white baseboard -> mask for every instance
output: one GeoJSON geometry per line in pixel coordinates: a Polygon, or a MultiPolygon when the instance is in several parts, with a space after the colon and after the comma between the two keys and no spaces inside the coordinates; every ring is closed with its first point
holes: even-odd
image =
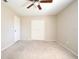
{"type": "Polygon", "coordinates": [[[62,43],[61,42],[57,42],[58,44],[65,48],[76,56],[78,56],[78,54],[66,46],[62,43]]]}
{"type": "Polygon", "coordinates": [[[3,51],[13,45],[15,42],[14,42],[9,45],[1,49],[1,51],[3,51]]]}

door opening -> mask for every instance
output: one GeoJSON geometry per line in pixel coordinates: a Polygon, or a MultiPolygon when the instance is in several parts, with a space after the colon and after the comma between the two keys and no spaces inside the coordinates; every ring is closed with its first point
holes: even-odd
{"type": "Polygon", "coordinates": [[[31,39],[34,40],[44,40],[44,36],[45,32],[44,34],[45,30],[45,24],[44,20],[32,20],[31,23],[31,39]]]}

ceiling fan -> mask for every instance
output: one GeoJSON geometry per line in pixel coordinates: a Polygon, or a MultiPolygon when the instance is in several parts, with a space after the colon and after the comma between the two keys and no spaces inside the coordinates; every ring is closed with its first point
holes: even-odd
{"type": "Polygon", "coordinates": [[[28,9],[34,5],[36,1],[38,4],[37,6],[40,11],[42,8],[40,4],[41,3],[52,3],[52,0],[28,0],[32,2],[34,2],[28,6],[27,9],[28,9]]]}
{"type": "Polygon", "coordinates": [[[28,0],[34,2],[28,6],[27,7],[28,10],[31,6],[32,7],[37,1],[38,5],[37,6],[40,11],[42,9],[40,5],[40,1],[38,0],[28,0]]]}

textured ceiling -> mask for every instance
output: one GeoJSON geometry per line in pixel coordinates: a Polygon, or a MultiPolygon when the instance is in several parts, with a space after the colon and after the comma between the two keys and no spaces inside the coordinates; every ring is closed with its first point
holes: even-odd
{"type": "MultiPolygon", "coordinates": [[[[75,0],[53,0],[53,2],[51,3],[42,3],[40,4],[42,8],[42,10],[38,10],[37,6],[36,8],[37,3],[29,9],[26,8],[26,6],[27,6],[32,3],[33,2],[31,2],[27,0],[8,0],[8,3],[5,3],[7,5],[11,8],[17,13],[22,16],[31,16],[44,15],[56,15],[58,13],[67,6],[75,0]]],[[[1,2],[4,3],[3,1],[1,2]]]]}

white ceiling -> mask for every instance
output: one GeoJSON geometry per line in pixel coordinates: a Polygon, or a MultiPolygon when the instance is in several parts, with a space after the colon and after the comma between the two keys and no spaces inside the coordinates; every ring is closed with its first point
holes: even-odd
{"type": "Polygon", "coordinates": [[[20,15],[23,16],[30,16],[43,15],[56,15],[58,13],[72,2],[75,0],[53,0],[53,3],[42,3],[40,4],[42,8],[42,10],[38,10],[38,8],[36,8],[36,3],[35,6],[30,7],[32,8],[27,9],[26,6],[27,6],[31,3],[33,3],[26,0],[8,0],[8,3],[6,3],[7,5],[20,15]]]}

